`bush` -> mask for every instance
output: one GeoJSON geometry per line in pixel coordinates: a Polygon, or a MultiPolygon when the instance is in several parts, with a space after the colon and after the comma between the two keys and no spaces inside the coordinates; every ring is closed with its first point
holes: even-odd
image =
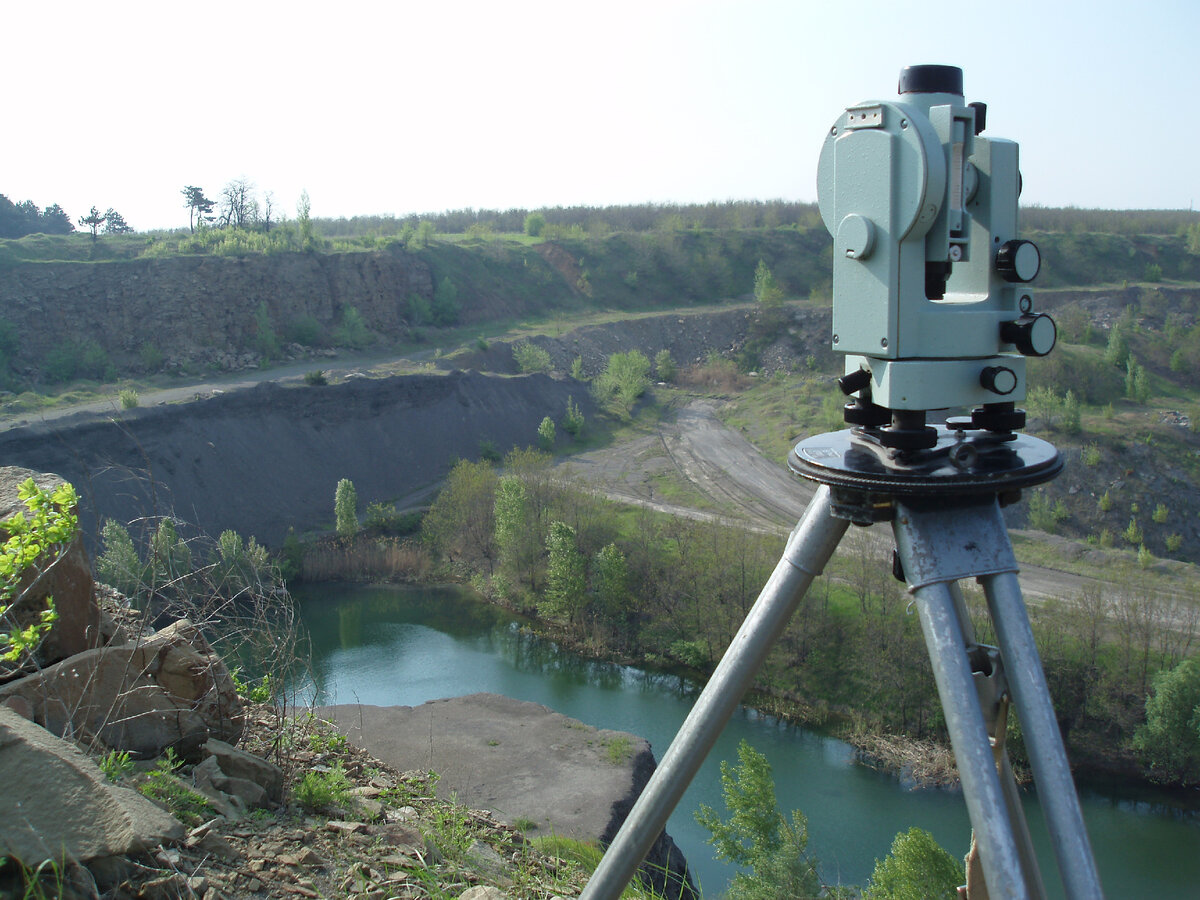
{"type": "Polygon", "coordinates": [[[118,395],[120,404],[123,409],[129,409],[138,407],[140,400],[138,392],[133,389],[121,389],[118,395]]]}
{"type": "Polygon", "coordinates": [[[554,445],[556,436],[555,431],[555,425],[552,419],[547,415],[541,422],[538,429],[538,443],[541,448],[548,451],[552,449],[554,445]]]}
{"type": "Polygon", "coordinates": [[[655,371],[659,380],[665,382],[670,382],[674,381],[678,370],[676,364],[671,355],[669,350],[663,349],[656,354],[654,360],[655,371]]]}
{"type": "Polygon", "coordinates": [[[355,307],[347,307],[343,312],[341,322],[334,331],[334,343],[339,346],[355,349],[363,349],[372,342],[373,336],[361,315],[355,307]]]}
{"type": "Polygon", "coordinates": [[[649,387],[650,360],[638,350],[632,350],[626,353],[615,353],[610,356],[603,372],[593,381],[592,390],[598,402],[621,415],[628,415],[637,401],[649,387]]]}
{"type": "Polygon", "coordinates": [[[550,371],[552,364],[549,352],[543,348],[527,342],[521,342],[513,345],[513,355],[519,371],[523,373],[537,373],[550,371]]]}
{"type": "Polygon", "coordinates": [[[863,900],[955,900],[958,895],[957,888],[966,882],[964,867],[934,840],[930,834],[914,826],[894,839],[889,856],[877,862],[869,887],[863,894],[863,900]]]}
{"type": "Polygon", "coordinates": [[[345,773],[339,760],[326,772],[308,771],[293,791],[293,798],[303,806],[313,811],[319,811],[327,807],[335,805],[344,806],[352,802],[351,783],[345,773]]]}
{"type": "Polygon", "coordinates": [[[568,397],[565,414],[563,422],[563,429],[574,438],[577,438],[581,433],[585,424],[585,418],[572,397],[568,397]]]}
{"type": "Polygon", "coordinates": [[[312,347],[323,346],[326,342],[325,329],[315,317],[311,315],[305,314],[298,317],[290,323],[287,329],[287,334],[290,341],[306,347],[312,347]]]}
{"type": "Polygon", "coordinates": [[[305,384],[309,386],[323,386],[328,384],[327,376],[323,370],[312,370],[304,374],[303,379],[305,384]]]}

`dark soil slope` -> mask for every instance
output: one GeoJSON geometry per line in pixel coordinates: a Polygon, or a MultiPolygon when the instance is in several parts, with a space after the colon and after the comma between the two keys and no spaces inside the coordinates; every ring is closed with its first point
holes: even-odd
{"type": "Polygon", "coordinates": [[[342,477],[354,481],[362,510],[369,502],[413,499],[443,478],[457,458],[478,458],[481,440],[489,440],[502,452],[536,443],[537,426],[546,415],[560,421],[570,396],[589,418],[595,409],[585,384],[541,375],[507,378],[457,371],[447,374],[352,380],[343,384],[318,387],[283,387],[270,383],[185,404],[126,411],[117,419],[86,414],[0,433],[0,461],[58,474],[74,483],[82,496],[85,529],[94,536],[98,521],[109,517],[125,523],[142,516],[170,514],[215,536],[227,528],[278,546],[291,526],[301,533],[323,524],[332,529],[334,488],[342,477]]]}

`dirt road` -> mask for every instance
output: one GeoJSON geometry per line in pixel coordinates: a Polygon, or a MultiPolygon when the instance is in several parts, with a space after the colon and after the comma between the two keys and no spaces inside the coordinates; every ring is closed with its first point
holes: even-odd
{"type": "MultiPolygon", "coordinates": [[[[560,463],[564,472],[579,477],[606,496],[693,518],[710,518],[786,535],[802,515],[817,485],[766,459],[740,434],[717,419],[718,402],[701,398],[660,424],[655,433],[625,444],[581,454],[560,463]],[[665,473],[677,473],[695,490],[691,503],[664,494],[665,473]]],[[[1064,571],[1023,564],[1019,578],[1027,598],[1073,597],[1091,581],[1064,571]]],[[[875,554],[885,559],[894,543],[890,526],[882,523],[871,528],[869,539],[875,554]]],[[[862,540],[862,534],[854,530],[855,540],[862,540]]]]}

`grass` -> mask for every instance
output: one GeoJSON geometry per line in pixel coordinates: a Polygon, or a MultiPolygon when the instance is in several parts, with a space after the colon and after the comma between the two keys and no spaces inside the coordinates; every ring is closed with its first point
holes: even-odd
{"type": "Polygon", "coordinates": [[[614,766],[621,766],[633,756],[633,743],[631,737],[621,735],[603,742],[604,754],[607,761],[614,766]]]}

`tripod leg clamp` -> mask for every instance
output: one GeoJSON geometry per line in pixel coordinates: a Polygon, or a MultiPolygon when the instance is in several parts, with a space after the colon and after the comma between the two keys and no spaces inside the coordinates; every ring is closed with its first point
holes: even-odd
{"type": "Polygon", "coordinates": [[[1018,572],[1018,568],[996,496],[985,495],[980,497],[969,497],[953,502],[914,502],[897,499],[893,527],[898,551],[910,589],[915,590],[932,584],[958,581],[965,578],[1018,572]]]}

